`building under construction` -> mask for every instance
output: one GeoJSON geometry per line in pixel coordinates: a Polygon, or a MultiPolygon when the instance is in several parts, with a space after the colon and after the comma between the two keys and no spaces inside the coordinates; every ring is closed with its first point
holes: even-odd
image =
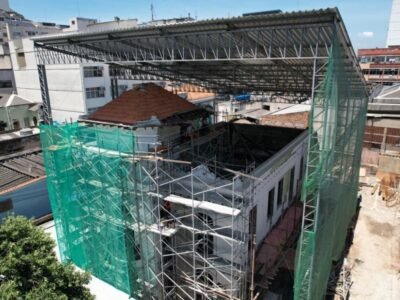
{"type": "Polygon", "coordinates": [[[70,261],[136,298],[149,299],[251,299],[254,295],[252,255],[288,208],[298,192],[303,172],[303,155],[308,159],[301,195],[303,203],[301,233],[297,248],[294,289],[295,299],[321,299],[325,293],[332,262],[340,257],[344,244],[348,225],[355,211],[359,168],[367,102],[365,85],[341,17],[336,8],[319,11],[246,15],[238,18],[199,21],[190,23],[93,33],[66,34],[35,38],[36,55],[38,59],[46,124],[41,130],[50,194],[61,255],[64,261],[70,261]],[[247,92],[260,93],[279,93],[312,100],[309,130],[230,123],[210,124],[209,111],[197,107],[152,84],[143,85],[125,93],[90,116],[89,120],[60,126],[51,124],[51,103],[47,89],[46,64],[89,62],[106,62],[114,67],[114,88],[120,78],[181,81],[224,93],[247,92]]]}

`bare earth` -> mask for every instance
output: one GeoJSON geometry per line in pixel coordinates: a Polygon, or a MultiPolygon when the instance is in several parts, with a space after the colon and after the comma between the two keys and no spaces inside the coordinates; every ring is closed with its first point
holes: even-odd
{"type": "Polygon", "coordinates": [[[384,200],[383,202],[377,192],[371,196],[372,187],[361,187],[362,200],[360,213],[358,221],[356,225],[353,243],[348,256],[349,262],[352,266],[351,278],[353,282],[350,292],[350,300],[364,299],[391,300],[400,300],[400,199],[396,205],[389,208],[384,200]]]}

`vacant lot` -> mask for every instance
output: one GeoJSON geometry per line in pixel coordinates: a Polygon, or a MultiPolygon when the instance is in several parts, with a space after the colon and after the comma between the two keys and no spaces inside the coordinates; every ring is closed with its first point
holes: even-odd
{"type": "Polygon", "coordinates": [[[362,200],[360,214],[355,230],[353,244],[350,249],[349,256],[349,261],[352,266],[351,276],[353,283],[350,292],[350,299],[353,300],[359,299],[396,300],[400,299],[400,201],[395,205],[392,201],[389,206],[377,193],[371,196],[372,188],[365,186],[361,188],[362,200]]]}

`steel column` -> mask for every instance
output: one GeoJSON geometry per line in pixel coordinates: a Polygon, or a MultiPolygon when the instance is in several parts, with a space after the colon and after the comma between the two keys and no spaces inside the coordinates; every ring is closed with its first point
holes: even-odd
{"type": "Polygon", "coordinates": [[[50,100],[48,86],[46,73],[46,69],[45,65],[41,64],[39,65],[38,66],[38,71],[40,87],[42,99],[42,116],[41,116],[43,124],[52,124],[53,120],[52,121],[52,116],[50,100]]]}

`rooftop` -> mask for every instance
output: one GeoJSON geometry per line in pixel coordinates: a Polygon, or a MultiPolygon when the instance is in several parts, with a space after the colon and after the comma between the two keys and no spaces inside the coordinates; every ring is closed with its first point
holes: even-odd
{"type": "Polygon", "coordinates": [[[256,108],[254,109],[250,109],[239,111],[234,114],[239,115],[243,115],[241,116],[245,117],[258,120],[259,119],[263,116],[267,115],[271,113],[269,110],[267,110],[260,108],[256,108]]]}
{"type": "Polygon", "coordinates": [[[390,101],[390,100],[395,102],[398,104],[400,104],[400,84],[394,84],[394,85],[386,87],[383,88],[378,96],[376,96],[374,100],[377,100],[378,102],[382,102],[382,103],[390,101]]]}
{"type": "MultiPolygon", "coordinates": [[[[20,130],[16,131],[1,133],[0,134],[0,142],[7,141],[11,140],[16,139],[24,138],[28,136],[32,136],[35,135],[35,136],[39,135],[40,131],[39,128],[35,127],[33,128],[32,129],[32,134],[21,134],[21,132],[20,130]]],[[[0,152],[1,154],[1,150],[0,152]]]]}
{"type": "Polygon", "coordinates": [[[6,107],[24,105],[29,105],[36,104],[36,102],[34,102],[19,96],[16,94],[0,94],[0,108],[2,107],[6,107]]]}
{"type": "Polygon", "coordinates": [[[379,94],[372,98],[372,102],[368,102],[368,117],[391,118],[399,118],[400,110],[400,84],[396,84],[392,86],[384,87],[381,89],[379,94]]]}
{"type": "MultiPolygon", "coordinates": [[[[119,97],[100,108],[89,117],[89,120],[96,121],[129,125],[134,125],[143,122],[151,120],[155,118],[161,122],[166,122],[183,113],[194,113],[193,118],[196,118],[196,112],[202,114],[206,113],[203,109],[199,109],[193,104],[155,84],[149,83],[125,92],[119,97]]],[[[190,119],[193,116],[185,116],[190,119]]]]}
{"type": "Polygon", "coordinates": [[[45,171],[41,148],[36,148],[30,150],[19,152],[13,154],[0,157],[0,195],[27,184],[45,176],[45,171]]]}
{"type": "MultiPolygon", "coordinates": [[[[310,95],[313,87],[313,78],[319,81],[327,71],[326,64],[330,54],[330,46],[337,40],[347,68],[352,71],[357,86],[364,89],[365,83],[343,21],[337,8],[329,8],[322,10],[277,13],[205,20],[127,29],[115,29],[92,33],[88,32],[50,35],[32,38],[35,44],[35,54],[40,64],[60,64],[98,61],[110,64],[127,69],[126,75],[133,79],[140,79],[145,74],[156,80],[168,79],[205,87],[210,91],[234,93],[241,92],[282,92],[286,94],[310,95]],[[313,69],[315,59],[318,59],[318,67],[313,69]],[[317,70],[319,76],[314,76],[317,70]]],[[[320,83],[314,81],[314,87],[320,83]]]]}
{"type": "Polygon", "coordinates": [[[362,49],[358,49],[358,56],[380,55],[400,55],[400,47],[392,47],[388,48],[380,48],[362,49]]]}
{"type": "Polygon", "coordinates": [[[262,117],[260,121],[260,124],[264,125],[281,127],[292,128],[306,129],[308,127],[309,121],[309,111],[304,111],[300,112],[295,112],[284,114],[272,114],[262,117]]]}
{"type": "Polygon", "coordinates": [[[305,112],[309,112],[311,110],[311,106],[312,105],[303,103],[301,104],[297,104],[287,107],[281,109],[272,113],[274,115],[283,115],[295,113],[305,112]]]}

